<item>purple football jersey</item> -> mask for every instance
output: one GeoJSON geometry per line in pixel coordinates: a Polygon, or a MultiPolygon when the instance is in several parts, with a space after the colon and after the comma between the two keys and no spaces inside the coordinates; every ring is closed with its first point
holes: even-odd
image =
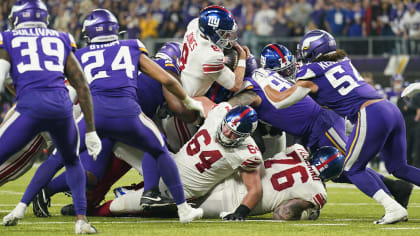
{"type": "Polygon", "coordinates": [[[263,90],[258,83],[258,79],[256,77],[260,73],[262,77],[263,75],[265,80],[269,79],[271,87],[279,91],[283,91],[291,87],[293,85],[280,76],[275,72],[269,71],[261,68],[253,72],[253,78],[248,77],[244,79],[252,84],[252,86],[247,88],[254,90],[262,101],[259,107],[255,108],[258,114],[259,119],[271,125],[276,128],[283,130],[293,135],[302,137],[310,134],[314,122],[321,111],[321,107],[318,105],[308,96],[297,103],[287,108],[281,109],[276,109],[267,98],[263,90]]]}
{"type": "Polygon", "coordinates": [[[354,123],[357,118],[357,113],[360,109],[360,106],[367,100],[382,98],[372,86],[365,82],[358,72],[351,63],[350,59],[346,58],[337,62],[317,62],[303,65],[297,73],[296,80],[310,80],[318,86],[318,90],[315,94],[311,94],[312,98],[319,104],[335,111],[335,112],[343,117],[348,117],[349,120],[354,123]]]}
{"type": "MultiPolygon", "coordinates": [[[[152,117],[156,111],[159,106],[165,101],[162,90],[162,84],[143,73],[140,73],[137,80],[137,86],[138,88],[137,93],[138,101],[143,111],[148,117],[152,117]]],[[[161,67],[165,70],[168,70],[172,72],[177,76],[178,76],[180,72],[178,66],[169,61],[164,59],[157,58],[153,60],[161,67]]]]}
{"type": "Polygon", "coordinates": [[[64,81],[64,68],[66,60],[69,54],[76,46],[73,38],[70,34],[46,28],[23,28],[2,32],[0,35],[0,47],[6,50],[10,56],[11,60],[11,68],[10,73],[17,92],[17,97],[18,103],[17,110],[38,117],[65,117],[71,115],[72,107],[64,81]]]}
{"type": "Polygon", "coordinates": [[[82,66],[89,83],[92,95],[101,95],[111,97],[128,97],[136,98],[137,79],[139,59],[142,52],[147,52],[143,44],[138,40],[117,40],[106,43],[93,43],[76,51],[76,56],[82,66]]]}

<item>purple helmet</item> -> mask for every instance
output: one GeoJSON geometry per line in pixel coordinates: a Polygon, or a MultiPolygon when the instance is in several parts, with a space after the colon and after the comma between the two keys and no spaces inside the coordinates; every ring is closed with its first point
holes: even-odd
{"type": "Polygon", "coordinates": [[[178,66],[179,62],[179,58],[181,57],[181,43],[177,42],[168,42],[163,45],[155,56],[158,58],[166,59],[171,61],[173,65],[178,66]]]}
{"type": "Polygon", "coordinates": [[[86,34],[89,43],[108,42],[118,40],[119,36],[119,27],[118,22],[115,16],[109,11],[105,9],[96,9],[91,12],[84,20],[83,25],[82,32],[86,34]]]}
{"type": "Polygon", "coordinates": [[[245,77],[250,77],[252,75],[253,71],[257,69],[258,68],[258,64],[254,56],[254,55],[251,54],[249,58],[246,60],[246,64],[245,77]]]}
{"type": "Polygon", "coordinates": [[[326,31],[317,29],[318,30],[313,30],[305,34],[298,44],[297,49],[297,59],[303,61],[303,63],[308,63],[313,61],[319,57],[336,51],[336,42],[332,35],[326,31]]]}
{"type": "Polygon", "coordinates": [[[210,6],[205,8],[200,12],[199,21],[199,28],[202,34],[207,37],[215,44],[221,48],[232,48],[233,44],[237,39],[236,30],[237,32],[237,26],[235,21],[230,11],[223,7],[219,6],[210,6]]]}
{"type": "Polygon", "coordinates": [[[295,58],[291,52],[285,46],[278,44],[269,44],[264,47],[261,53],[261,63],[263,68],[266,69],[277,72],[280,75],[291,82],[294,82],[296,74],[296,63],[295,58]]]}
{"type": "Polygon", "coordinates": [[[15,2],[12,8],[8,18],[11,26],[15,28],[20,27],[47,27],[48,23],[48,11],[46,5],[40,0],[19,0],[15,2]]]}

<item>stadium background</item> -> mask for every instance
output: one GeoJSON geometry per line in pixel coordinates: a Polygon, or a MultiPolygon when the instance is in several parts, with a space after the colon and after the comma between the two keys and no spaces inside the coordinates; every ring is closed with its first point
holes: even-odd
{"type": "MultiPolygon", "coordinates": [[[[404,85],[420,79],[420,0],[254,0],[188,0],[184,1],[178,0],[44,0],[49,7],[50,23],[49,27],[72,33],[80,48],[86,44],[81,31],[84,18],[95,8],[104,8],[112,11],[119,21],[121,30],[127,32],[121,36],[125,38],[138,38],[144,42],[152,56],[164,42],[174,40],[181,41],[187,25],[193,18],[197,17],[201,9],[209,5],[216,4],[224,6],[231,11],[238,24],[239,44],[248,46],[253,54],[258,58],[262,47],[268,43],[275,42],[286,45],[293,53],[301,36],[309,30],[317,28],[329,31],[336,37],[339,48],[345,49],[350,56],[356,68],[361,72],[364,78],[370,77],[379,89],[392,86],[392,76],[396,74],[402,74],[404,78],[404,85]]],[[[4,31],[10,27],[7,18],[14,0],[2,0],[0,4],[0,30],[4,31]]],[[[4,90],[0,95],[0,122],[13,101],[13,96],[4,90]]],[[[420,143],[420,121],[410,123],[410,129],[416,130],[409,142],[420,143]]],[[[413,153],[413,159],[417,159],[420,167],[420,147],[417,154],[413,153]]]]}

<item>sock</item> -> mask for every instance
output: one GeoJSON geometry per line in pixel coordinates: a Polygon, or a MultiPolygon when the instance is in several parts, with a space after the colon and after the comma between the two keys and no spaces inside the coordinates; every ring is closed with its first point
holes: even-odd
{"type": "Polygon", "coordinates": [[[57,171],[63,167],[62,160],[61,162],[61,157],[57,155],[52,155],[45,161],[40,165],[32,179],[25,192],[21,200],[21,202],[27,205],[31,202],[35,195],[45,186],[46,186],[53,177],[57,171]]]}
{"type": "Polygon", "coordinates": [[[66,180],[68,185],[71,190],[73,199],[73,203],[75,208],[76,215],[86,215],[86,177],[84,169],[81,163],[79,157],[72,163],[66,165],[66,180]]]}
{"type": "Polygon", "coordinates": [[[178,212],[179,212],[183,213],[188,211],[190,208],[190,207],[185,201],[184,203],[178,204],[177,203],[178,212]]]}
{"type": "Polygon", "coordinates": [[[152,157],[149,153],[145,153],[143,157],[142,164],[143,175],[144,183],[144,191],[146,191],[154,187],[158,187],[160,177],[159,172],[158,165],[156,159],[152,157]]]}
{"type": "Polygon", "coordinates": [[[66,179],[66,172],[63,172],[62,174],[50,181],[51,182],[47,185],[46,190],[47,193],[50,197],[57,193],[67,191],[69,190],[66,179]]]}
{"type": "Polygon", "coordinates": [[[384,207],[386,211],[392,208],[393,207],[401,207],[398,203],[387,194],[386,194],[384,190],[381,189],[377,191],[372,197],[374,199],[379,203],[384,206],[384,207]]]}
{"type": "MultiPolygon", "coordinates": [[[[162,153],[157,159],[158,169],[159,167],[159,172],[164,182],[168,188],[174,200],[177,205],[181,204],[185,202],[185,199],[184,192],[178,169],[174,161],[170,156],[167,150],[166,152],[162,153]]],[[[145,183],[146,185],[146,180],[145,183]]]]}

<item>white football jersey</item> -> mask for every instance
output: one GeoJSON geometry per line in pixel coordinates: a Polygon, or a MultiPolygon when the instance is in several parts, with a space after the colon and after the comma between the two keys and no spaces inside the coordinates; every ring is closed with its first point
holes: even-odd
{"type": "MultiPolygon", "coordinates": [[[[327,200],[327,195],[326,190],[318,176],[318,172],[305,160],[309,155],[301,145],[296,144],[287,148],[285,153],[279,153],[273,157],[264,161],[264,167],[261,167],[261,181],[263,190],[262,198],[252,210],[250,215],[260,215],[272,212],[284,201],[297,198],[305,200],[314,204],[315,208],[321,209],[327,200]]],[[[247,192],[246,187],[238,176],[233,176],[218,185],[201,205],[205,213],[205,217],[211,217],[209,218],[219,217],[220,212],[233,212],[240,204],[247,192]]]]}
{"type": "MultiPolygon", "coordinates": [[[[262,156],[256,145],[255,141],[250,137],[246,138],[240,145],[232,148],[225,147],[218,143],[216,139],[216,133],[227,112],[232,108],[230,104],[224,102],[217,105],[210,111],[207,118],[201,127],[189,142],[182,147],[178,153],[173,156],[177,165],[184,188],[186,198],[199,197],[204,195],[210,191],[216,184],[233,174],[236,170],[241,169],[248,171],[252,171],[259,167],[262,162],[262,156]]],[[[165,188],[161,180],[161,189],[165,188]]]]}
{"type": "Polygon", "coordinates": [[[219,84],[227,89],[233,88],[235,81],[235,74],[228,68],[224,66],[224,55],[222,50],[212,42],[201,35],[199,28],[198,18],[191,20],[184,36],[182,54],[180,59],[181,81],[184,88],[189,96],[201,96],[205,94],[211,86],[214,81],[217,81],[219,84]]]}

